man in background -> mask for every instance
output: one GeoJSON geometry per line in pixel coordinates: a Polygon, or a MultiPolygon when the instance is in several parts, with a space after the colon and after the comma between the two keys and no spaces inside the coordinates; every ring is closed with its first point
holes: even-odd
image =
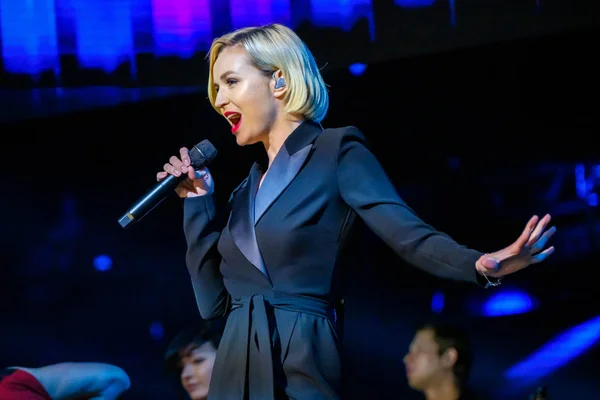
{"type": "Polygon", "coordinates": [[[435,324],[426,324],[418,329],[410,345],[408,354],[404,358],[408,383],[410,387],[424,394],[426,400],[469,400],[480,399],[467,389],[467,382],[472,362],[471,348],[467,337],[463,331],[451,325],[435,324]]]}

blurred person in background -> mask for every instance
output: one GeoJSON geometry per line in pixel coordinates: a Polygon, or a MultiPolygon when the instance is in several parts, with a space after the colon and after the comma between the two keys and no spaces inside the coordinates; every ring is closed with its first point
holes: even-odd
{"type": "Polygon", "coordinates": [[[221,339],[224,327],[224,320],[218,319],[209,321],[202,321],[201,325],[189,328],[176,335],[167,348],[165,355],[165,360],[168,371],[176,375],[180,381],[183,388],[191,400],[207,400],[208,393],[218,346],[221,339]]]}
{"type": "Polygon", "coordinates": [[[408,383],[410,387],[422,393],[426,400],[483,400],[467,387],[467,383],[472,363],[472,351],[467,335],[457,327],[450,325],[429,323],[418,328],[409,348],[409,351],[404,358],[408,383]]]}
{"type": "Polygon", "coordinates": [[[119,398],[130,386],[130,380],[128,374],[121,368],[110,364],[98,363],[74,362],[76,363],[60,363],[37,368],[11,367],[0,370],[0,400],[7,400],[113,400],[119,398]]]}
{"type": "Polygon", "coordinates": [[[544,385],[537,388],[535,392],[530,396],[530,400],[550,400],[550,397],[548,392],[548,388],[544,385]]]}

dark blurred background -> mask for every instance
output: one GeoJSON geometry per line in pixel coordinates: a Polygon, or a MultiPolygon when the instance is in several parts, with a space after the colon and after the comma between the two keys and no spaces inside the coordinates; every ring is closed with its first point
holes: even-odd
{"type": "Polygon", "coordinates": [[[345,1],[287,0],[255,1],[45,0],[31,2],[0,0],[2,179],[0,202],[0,365],[38,366],[63,361],[105,361],[124,367],[133,380],[127,399],[179,399],[178,385],[164,374],[162,359],[167,343],[179,330],[199,318],[185,266],[181,201],[171,197],[138,225],[124,231],[116,221],[130,205],[155,184],[155,174],[177,149],[208,139],[220,150],[211,170],[216,179],[218,199],[224,202],[261,152],[260,147],[238,148],[225,123],[207,103],[205,52],[213,37],[240,26],[280,21],[296,29],[314,53],[330,86],[331,108],[324,127],[355,125],[363,131],[402,196],[424,219],[462,243],[483,251],[493,251],[514,241],[531,215],[551,212],[558,231],[552,240],[557,250],[549,260],[507,279],[501,289],[487,290],[437,279],[405,264],[369,232],[361,239],[368,250],[349,272],[345,334],[347,391],[355,398],[420,398],[406,384],[402,360],[417,325],[433,318],[454,322],[470,332],[476,353],[471,385],[499,399],[525,399],[540,385],[547,385],[553,399],[599,399],[600,311],[595,277],[600,239],[598,195],[600,156],[594,142],[600,130],[597,118],[600,63],[597,59],[600,22],[600,7],[594,1],[366,0],[345,1]]]}

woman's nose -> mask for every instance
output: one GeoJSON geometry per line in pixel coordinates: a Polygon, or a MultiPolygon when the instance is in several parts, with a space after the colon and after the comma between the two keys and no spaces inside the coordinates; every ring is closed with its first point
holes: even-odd
{"type": "Polygon", "coordinates": [[[226,92],[223,90],[219,90],[217,93],[217,95],[215,101],[215,105],[217,108],[221,108],[225,106],[228,102],[227,95],[226,97],[226,92]]]}
{"type": "Polygon", "coordinates": [[[191,376],[192,376],[192,368],[189,364],[185,364],[182,370],[181,375],[182,379],[185,379],[191,376]]]}

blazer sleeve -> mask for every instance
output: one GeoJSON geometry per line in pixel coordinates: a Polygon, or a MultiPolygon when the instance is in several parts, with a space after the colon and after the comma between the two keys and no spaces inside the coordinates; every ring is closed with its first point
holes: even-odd
{"type": "Polygon", "coordinates": [[[223,277],[219,269],[221,260],[221,256],[217,248],[221,230],[216,221],[216,209],[214,201],[214,194],[191,198],[184,199],[184,231],[187,244],[186,261],[199,311],[202,318],[207,319],[217,318],[224,315],[228,312],[230,296],[224,285],[223,277]]]}
{"type": "Polygon", "coordinates": [[[378,161],[368,148],[363,134],[354,127],[340,129],[338,154],[336,167],[339,188],[342,198],[365,222],[367,226],[394,250],[405,261],[429,273],[443,278],[467,281],[484,285],[486,280],[476,271],[475,264],[482,253],[459,244],[446,234],[438,231],[420,219],[410,207],[402,200],[378,161]]]}

